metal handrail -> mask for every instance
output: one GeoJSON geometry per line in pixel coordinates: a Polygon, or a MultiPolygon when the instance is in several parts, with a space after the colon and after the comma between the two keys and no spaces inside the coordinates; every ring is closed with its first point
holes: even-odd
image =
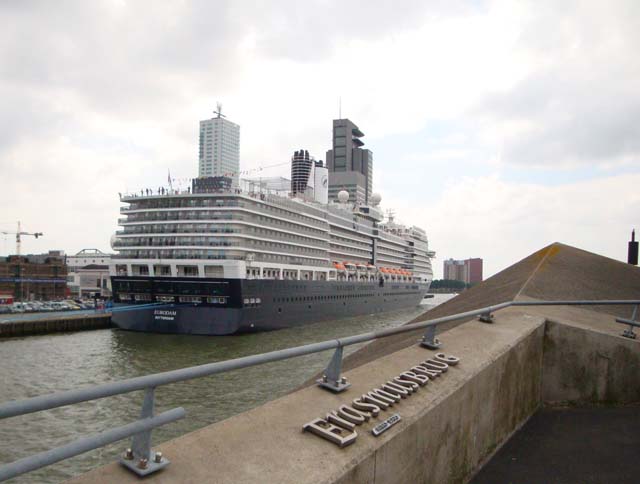
{"type": "Polygon", "coordinates": [[[150,446],[151,429],[185,416],[183,408],[175,409],[153,417],[153,396],[155,388],[159,386],[315,353],[335,349],[334,355],[318,385],[335,392],[343,391],[350,385],[340,376],[343,347],[426,328],[420,345],[434,349],[442,345],[435,337],[435,330],[437,325],[457,320],[478,316],[481,321],[489,323],[493,321],[492,312],[509,307],[562,305],[566,306],[589,305],[636,305],[635,316],[640,300],[577,300],[571,301],[511,301],[408,325],[386,329],[228,360],[132,378],[91,387],[49,394],[0,404],[0,419],[12,417],[141,390],[146,390],[141,419],[131,424],[79,440],[51,450],[0,466],[0,481],[5,480],[133,435],[133,452],[130,448],[121,462],[139,475],[145,475],[167,465],[168,461],[161,456],[158,462],[148,462],[152,452],[150,446]],[[172,412],[172,418],[158,423],[157,418],[172,412]],[[147,422],[148,427],[135,426],[141,422],[147,422]],[[154,425],[149,424],[155,418],[154,425]],[[138,465],[131,463],[137,460],[138,465]]]}

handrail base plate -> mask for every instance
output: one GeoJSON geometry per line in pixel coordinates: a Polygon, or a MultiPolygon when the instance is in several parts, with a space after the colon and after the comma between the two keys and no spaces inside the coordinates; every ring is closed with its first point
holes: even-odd
{"type": "MultiPolygon", "coordinates": [[[[170,464],[170,460],[163,456],[160,462],[156,462],[152,459],[148,462],[145,468],[141,468],[137,465],[139,464],[139,459],[127,459],[121,455],[119,462],[125,467],[132,472],[141,477],[145,476],[158,471],[166,467],[170,464]]],[[[153,456],[155,452],[152,451],[151,454],[153,456]]]]}
{"type": "Polygon", "coordinates": [[[348,389],[352,384],[348,382],[341,382],[343,381],[336,382],[326,381],[322,378],[315,381],[319,386],[328,390],[334,393],[339,393],[348,389]]]}

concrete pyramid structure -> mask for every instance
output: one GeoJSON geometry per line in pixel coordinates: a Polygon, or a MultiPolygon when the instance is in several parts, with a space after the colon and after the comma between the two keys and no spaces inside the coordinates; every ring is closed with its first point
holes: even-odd
{"type": "MultiPolygon", "coordinates": [[[[640,268],[557,242],[541,249],[454,298],[415,319],[408,324],[489,306],[509,301],[526,299],[555,300],[640,299],[640,268]]],[[[345,359],[345,368],[355,368],[374,359],[412,345],[422,334],[421,330],[386,338],[382,341],[375,341],[345,359]]],[[[629,306],[589,306],[590,309],[629,318],[632,310],[629,306]]],[[[461,324],[463,320],[438,326],[439,332],[461,324]]]]}

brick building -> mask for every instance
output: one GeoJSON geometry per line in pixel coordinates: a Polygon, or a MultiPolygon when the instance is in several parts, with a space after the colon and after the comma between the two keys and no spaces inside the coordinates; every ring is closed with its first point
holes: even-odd
{"type": "Polygon", "coordinates": [[[48,254],[20,256],[13,255],[0,259],[0,293],[12,294],[15,301],[30,300],[52,300],[61,299],[67,296],[67,268],[63,258],[57,251],[53,251],[48,254]]]}
{"type": "Polygon", "coordinates": [[[483,260],[480,258],[471,258],[473,259],[461,260],[448,259],[444,261],[443,275],[443,279],[461,281],[467,284],[472,284],[480,282],[483,280],[483,260]]]}

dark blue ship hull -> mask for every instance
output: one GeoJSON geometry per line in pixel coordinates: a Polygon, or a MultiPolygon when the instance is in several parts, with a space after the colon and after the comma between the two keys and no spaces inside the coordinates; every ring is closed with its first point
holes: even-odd
{"type": "Polygon", "coordinates": [[[164,333],[210,335],[221,335],[281,329],[326,320],[405,309],[419,305],[430,285],[410,282],[303,281],[293,280],[172,278],[152,277],[112,277],[112,284],[116,308],[112,317],[113,323],[125,330],[164,333]],[[165,303],[161,306],[146,307],[149,303],[165,303]],[[125,304],[131,309],[117,310],[125,304]]]}

